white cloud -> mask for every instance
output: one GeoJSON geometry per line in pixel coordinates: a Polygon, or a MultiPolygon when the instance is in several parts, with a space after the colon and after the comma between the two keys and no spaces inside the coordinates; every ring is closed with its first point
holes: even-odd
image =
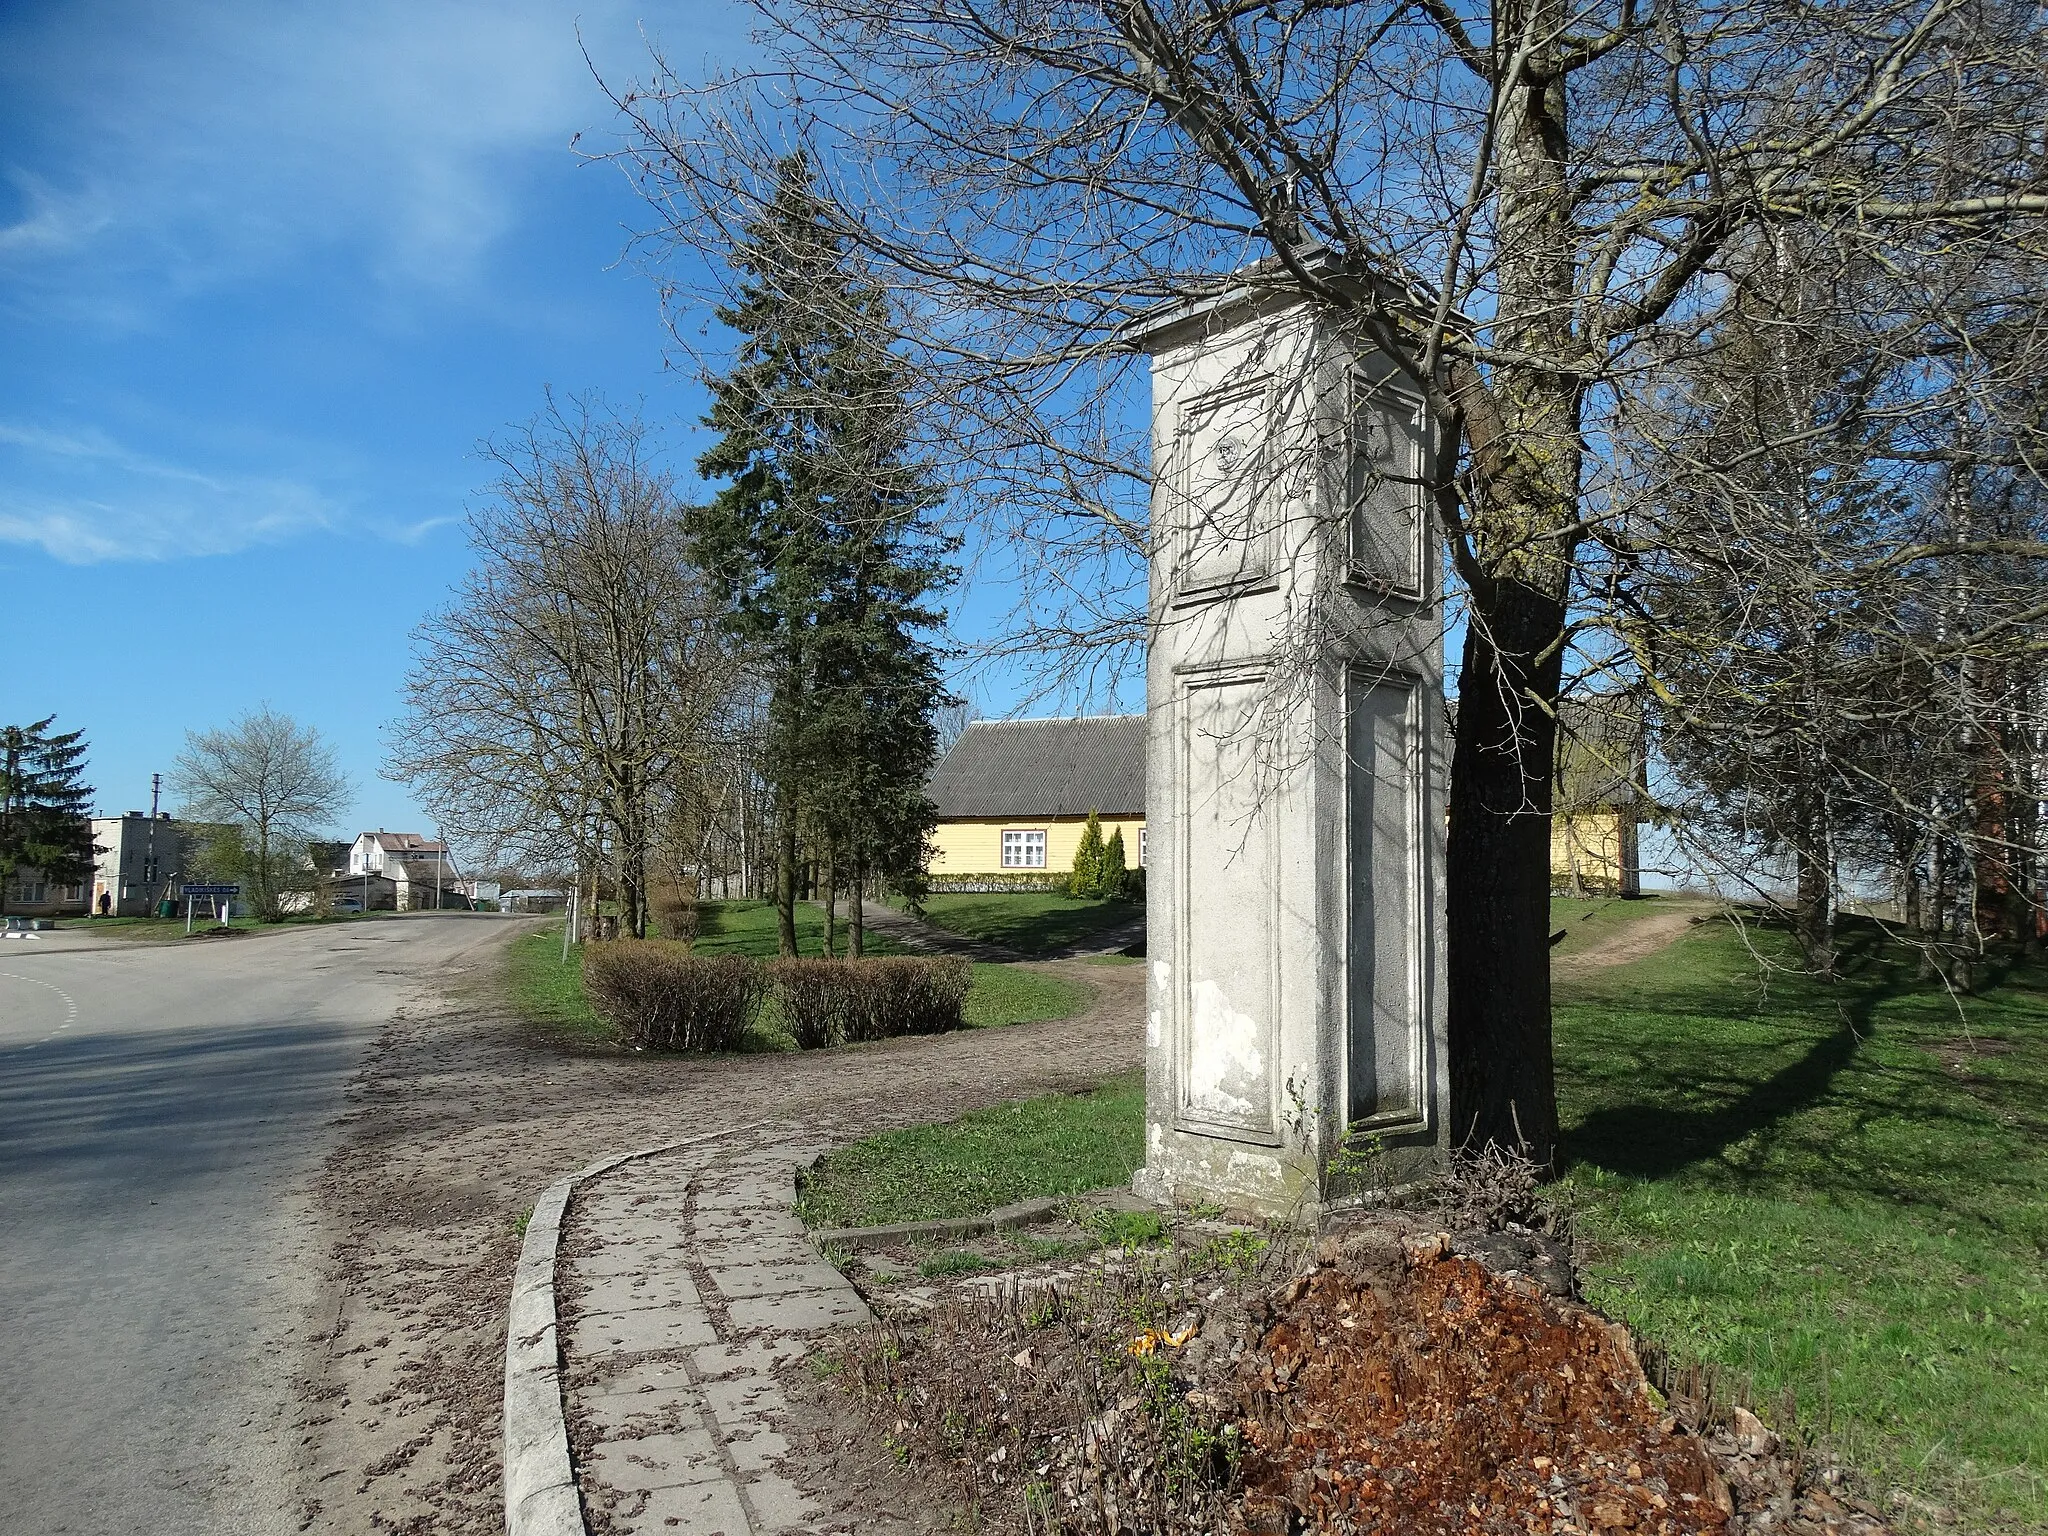
{"type": "Polygon", "coordinates": [[[282,477],[202,471],[132,451],[96,430],[62,430],[0,421],[0,542],[36,546],[55,559],[73,564],[224,554],[338,525],[341,510],[318,489],[282,477]]]}
{"type": "MultiPolygon", "coordinates": [[[[621,75],[642,71],[645,62],[623,0],[574,8],[554,0],[422,4],[417,0],[367,0],[337,7],[258,0],[169,8],[118,0],[89,0],[6,25],[0,78],[24,127],[0,160],[19,197],[20,215],[0,227],[0,263],[50,289],[155,283],[183,292],[275,267],[318,247],[356,246],[373,274],[389,283],[450,289],[472,278],[483,255],[519,218],[524,175],[554,155],[566,169],[572,134],[611,121],[578,47],[577,28],[621,75]]],[[[87,293],[73,293],[86,307],[109,313],[87,293]]],[[[726,21],[724,6],[711,6],[708,20],[726,21]]]]}

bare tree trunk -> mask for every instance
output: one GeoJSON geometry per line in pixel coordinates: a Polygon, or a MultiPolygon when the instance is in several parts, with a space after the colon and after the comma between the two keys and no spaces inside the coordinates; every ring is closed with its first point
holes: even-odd
{"type": "Polygon", "coordinates": [[[1810,845],[1795,851],[1798,867],[1794,911],[1794,933],[1809,965],[1822,976],[1833,976],[1835,963],[1832,861],[1825,826],[1813,825],[1810,845]]]}
{"type": "Polygon", "coordinates": [[[795,916],[797,869],[797,835],[793,813],[786,808],[788,803],[786,799],[777,838],[776,896],[778,915],[779,953],[787,958],[798,956],[795,916]]]}
{"type": "Polygon", "coordinates": [[[835,958],[837,954],[837,877],[836,850],[828,844],[820,865],[820,885],[825,914],[824,941],[823,953],[828,958],[835,958]]]}
{"type": "Polygon", "coordinates": [[[864,958],[864,907],[866,884],[865,858],[856,857],[854,867],[848,916],[849,939],[848,954],[851,959],[864,958]]]}
{"type": "Polygon", "coordinates": [[[1503,656],[1484,625],[1467,628],[1450,794],[1447,921],[1452,1139],[1457,1145],[1517,1147],[1543,1166],[1554,1165],[1557,1133],[1550,1005],[1549,946],[1549,849],[1555,718],[1529,696],[1554,699],[1561,670],[1554,648],[1534,669],[1526,665],[1532,652],[1539,655],[1562,620],[1561,606],[1525,590],[1520,612],[1493,616],[1491,635],[1513,644],[1502,621],[1513,616],[1526,639],[1503,656]]]}

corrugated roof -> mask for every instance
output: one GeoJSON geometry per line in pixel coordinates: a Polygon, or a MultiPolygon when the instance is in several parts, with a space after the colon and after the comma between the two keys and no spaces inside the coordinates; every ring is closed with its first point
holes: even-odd
{"type": "Polygon", "coordinates": [[[977,817],[1085,816],[1092,810],[1107,816],[1144,816],[1146,783],[1145,718],[1142,714],[970,723],[935,771],[927,790],[942,819],[977,817]]]}

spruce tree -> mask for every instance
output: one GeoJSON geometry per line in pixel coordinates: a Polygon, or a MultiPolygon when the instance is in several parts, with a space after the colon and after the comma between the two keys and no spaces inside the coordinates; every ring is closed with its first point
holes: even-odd
{"type": "Polygon", "coordinates": [[[759,651],[769,694],[764,766],[777,797],[777,897],[782,951],[795,954],[794,909],[799,828],[808,828],[834,872],[847,872],[856,893],[870,871],[914,887],[934,814],[922,790],[937,750],[931,715],[946,698],[929,633],[943,618],[927,603],[951,578],[948,543],[925,520],[938,498],[910,451],[910,424],[898,369],[889,353],[887,303],[827,226],[802,155],[782,162],[777,195],[731,256],[738,292],[717,317],[741,336],[732,372],[712,384],[711,425],[721,440],[698,460],[701,474],[730,482],[713,502],[687,519],[699,559],[732,604],[736,632],[759,651]]]}
{"type": "Polygon", "coordinates": [[[1091,810],[1077,846],[1069,887],[1070,894],[1076,897],[1092,897],[1100,894],[1104,845],[1098,811],[1091,810]]]}
{"type": "Polygon", "coordinates": [[[1123,898],[1128,884],[1128,856],[1121,827],[1113,831],[1104,847],[1098,883],[1100,895],[1111,898],[1123,898]]]}
{"type": "Polygon", "coordinates": [[[81,783],[87,747],[82,732],[53,733],[54,714],[25,726],[0,726],[0,915],[5,915],[7,892],[21,870],[33,869],[51,884],[80,884],[90,876],[94,854],[90,818],[92,787],[81,783]]]}

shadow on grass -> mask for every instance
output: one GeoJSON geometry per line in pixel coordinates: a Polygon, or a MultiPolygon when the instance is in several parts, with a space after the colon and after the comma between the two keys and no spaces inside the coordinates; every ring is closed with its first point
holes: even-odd
{"type": "MultiPolygon", "coordinates": [[[[1623,976],[1561,997],[1559,1066],[1572,1106],[1582,1110],[1566,1134],[1566,1163],[1645,1180],[1688,1179],[1952,1206],[1960,1184],[1998,1176],[1980,1165],[1987,1106],[1931,1054],[1946,1038],[2038,1001],[2030,991],[1959,1000],[1916,974],[1917,955],[1887,942],[1874,924],[1849,924],[1843,929],[1838,975],[1832,982],[1786,970],[1766,976],[1743,944],[1711,938],[1649,985],[1623,976]]],[[[1749,938],[1770,960],[1792,965],[1783,934],[1764,922],[1749,938]]],[[[2023,984],[2030,978],[2007,969],[2007,981],[2023,984]]]]}
{"type": "Polygon", "coordinates": [[[927,897],[924,906],[927,922],[962,936],[1003,946],[1029,957],[1051,956],[1084,945],[1108,932],[1143,920],[1143,904],[1121,901],[1074,898],[1052,893],[1006,893],[985,895],[943,894],[927,897]]]}

